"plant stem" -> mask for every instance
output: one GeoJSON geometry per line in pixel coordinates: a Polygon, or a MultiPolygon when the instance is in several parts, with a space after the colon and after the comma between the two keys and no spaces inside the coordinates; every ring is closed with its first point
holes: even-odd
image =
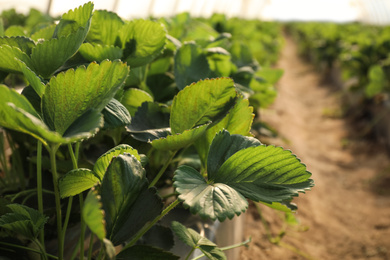
{"type": "Polygon", "coordinates": [[[39,240],[36,239],[32,241],[39,247],[39,248],[41,252],[41,257],[42,255],[43,260],[47,260],[47,258],[48,260],[47,255],[43,246],[43,244],[41,244],[39,240]]]}
{"type": "Polygon", "coordinates": [[[64,242],[62,234],[62,222],[61,205],[60,196],[58,186],[58,177],[56,165],[56,153],[60,145],[58,144],[54,144],[56,145],[52,145],[49,149],[50,158],[52,171],[52,176],[54,189],[56,206],[57,221],[57,225],[58,247],[58,259],[61,260],[63,259],[64,242]]]}
{"type": "Polygon", "coordinates": [[[92,232],[91,231],[90,240],[88,252],[88,260],[91,260],[92,258],[93,244],[94,240],[94,236],[92,232]]]}
{"type": "Polygon", "coordinates": [[[164,209],[160,215],[156,217],[153,221],[141,228],[134,237],[123,249],[124,250],[134,245],[148,230],[152,227],[163,217],[179,204],[180,202],[177,198],[175,201],[171,203],[168,207],[164,209]]]}
{"type": "Polygon", "coordinates": [[[173,152],[171,156],[166,162],[155,177],[151,183],[150,182],[149,188],[153,187],[158,181],[161,177],[170,164],[172,160],[176,154],[178,150],[177,150],[173,152]]]}
{"type": "Polygon", "coordinates": [[[66,232],[69,221],[72,205],[73,200],[73,196],[71,196],[70,198],[69,196],[68,207],[67,205],[67,210],[63,226],[62,236],[64,241],[65,241],[66,232]]]}
{"type": "MultiPolygon", "coordinates": [[[[38,208],[39,212],[43,215],[43,196],[42,177],[42,166],[41,168],[42,160],[42,142],[38,140],[37,143],[37,190],[38,208]]],[[[44,240],[44,229],[41,229],[41,230],[39,234],[39,240],[43,248],[45,247],[44,240]]]]}
{"type": "MultiPolygon", "coordinates": [[[[0,245],[9,246],[7,247],[12,247],[25,250],[28,251],[29,251],[43,255],[42,254],[42,252],[38,250],[31,248],[23,246],[13,244],[5,242],[1,242],[0,240],[0,245]]],[[[58,257],[50,254],[45,253],[46,257],[49,257],[54,259],[58,259],[58,257]]]]}
{"type": "Polygon", "coordinates": [[[195,251],[196,247],[193,247],[189,253],[188,254],[186,258],[184,259],[187,260],[188,260],[194,251],[195,251]]]}
{"type": "MultiPolygon", "coordinates": [[[[243,246],[247,246],[247,244],[251,242],[251,238],[249,238],[249,239],[240,243],[232,245],[225,247],[220,248],[221,251],[225,251],[239,247],[243,246]]],[[[192,260],[196,260],[201,258],[205,256],[204,254],[203,254],[199,256],[192,259],[192,260]]]]}
{"type": "MultiPolygon", "coordinates": [[[[80,228],[80,248],[79,258],[82,259],[84,258],[84,240],[85,236],[86,226],[85,222],[82,217],[82,214],[80,214],[81,227],[80,228]]],[[[83,208],[84,202],[83,194],[81,192],[79,195],[80,206],[80,210],[84,209],[83,208]]]]}

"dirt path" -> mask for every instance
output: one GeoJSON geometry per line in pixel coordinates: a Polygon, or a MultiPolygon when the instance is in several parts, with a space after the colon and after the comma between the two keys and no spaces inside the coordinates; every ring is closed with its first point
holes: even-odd
{"type": "MultiPolygon", "coordinates": [[[[299,206],[297,216],[301,225],[295,228],[289,228],[282,240],[283,246],[272,245],[266,238],[264,227],[259,219],[257,212],[253,207],[247,216],[246,236],[252,236],[252,242],[249,248],[241,250],[241,259],[315,259],[326,260],[365,259],[390,259],[390,196],[378,195],[373,184],[385,171],[390,172],[390,160],[384,151],[363,141],[354,140],[347,142],[351,131],[344,119],[326,117],[324,111],[337,111],[340,107],[339,97],[334,87],[323,82],[312,66],[300,59],[297,55],[295,46],[288,38],[277,67],[284,69],[285,73],[278,85],[278,98],[273,106],[262,113],[262,119],[276,129],[280,137],[263,141],[290,149],[307,165],[307,169],[312,172],[316,187],[293,201],[299,206]],[[303,231],[307,227],[307,231],[303,231]]],[[[283,223],[275,212],[262,207],[263,214],[270,225],[273,235],[277,235],[283,223]]]]}

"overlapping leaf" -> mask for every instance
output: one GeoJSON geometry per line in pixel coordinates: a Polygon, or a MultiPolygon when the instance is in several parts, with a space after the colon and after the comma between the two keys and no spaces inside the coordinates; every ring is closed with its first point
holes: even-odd
{"type": "Polygon", "coordinates": [[[61,197],[63,198],[76,195],[82,192],[91,188],[95,185],[101,181],[95,173],[88,169],[78,168],[80,169],[75,169],[69,172],[65,175],[59,180],[59,188],[61,197]]]}
{"type": "Polygon", "coordinates": [[[84,205],[82,211],[82,215],[83,219],[91,231],[101,240],[105,239],[106,233],[104,217],[104,212],[102,209],[102,205],[100,201],[100,197],[95,190],[91,190],[88,194],[84,202],[84,205]]]}
{"type": "Polygon", "coordinates": [[[96,44],[112,46],[116,43],[119,30],[121,29],[124,23],[120,17],[115,13],[104,10],[95,10],[93,14],[91,25],[90,29],[87,36],[87,41],[96,44]]]}
{"type": "Polygon", "coordinates": [[[83,43],[79,49],[80,54],[87,60],[90,61],[95,61],[100,62],[106,59],[112,60],[121,59],[123,54],[123,50],[121,48],[114,46],[103,45],[97,44],[83,43]]]}

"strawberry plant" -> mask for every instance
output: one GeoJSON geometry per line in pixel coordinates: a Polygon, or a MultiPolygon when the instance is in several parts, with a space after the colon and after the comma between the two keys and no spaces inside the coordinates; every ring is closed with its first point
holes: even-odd
{"type": "Polygon", "coordinates": [[[183,207],[205,219],[224,221],[239,215],[247,209],[249,200],[263,203],[272,207],[289,209],[292,198],[312,187],[311,175],[296,156],[280,147],[264,145],[250,134],[253,117],[253,109],[236,84],[225,69],[225,51],[188,43],[183,44],[169,35],[161,23],[149,20],[124,21],[114,13],[103,11],[93,11],[93,3],[88,3],[64,14],[57,24],[45,23],[42,28],[23,36],[7,36],[3,34],[0,38],[0,69],[4,75],[18,75],[26,84],[19,93],[10,86],[0,84],[1,167],[0,252],[11,258],[72,259],[78,258],[99,259],[180,259],[170,251],[173,233],[192,249],[187,254],[187,260],[197,247],[210,259],[226,259],[224,250],[195,231],[177,222],[162,227],[160,220],[176,207],[183,207]],[[207,63],[205,75],[192,69],[207,63]],[[163,196],[164,190],[171,190],[170,194],[163,196]]]}

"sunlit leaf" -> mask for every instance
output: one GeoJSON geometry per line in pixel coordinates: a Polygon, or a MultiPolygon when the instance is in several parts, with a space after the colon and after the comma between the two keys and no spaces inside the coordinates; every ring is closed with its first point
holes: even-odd
{"type": "Polygon", "coordinates": [[[91,61],[96,61],[100,62],[106,59],[113,60],[119,59],[123,56],[123,51],[120,47],[96,44],[85,43],[80,46],[79,51],[82,56],[87,60],[93,62],[91,61]]]}
{"type": "Polygon", "coordinates": [[[61,197],[63,198],[76,195],[81,193],[91,188],[96,184],[100,182],[99,178],[89,169],[78,168],[80,169],[75,169],[69,172],[59,179],[59,188],[61,197]]]}
{"type": "Polygon", "coordinates": [[[91,190],[85,199],[84,204],[82,211],[82,216],[89,229],[100,239],[98,240],[102,240],[105,238],[106,234],[105,224],[104,217],[104,212],[102,209],[102,205],[100,201],[100,197],[95,190],[91,190]]]}
{"type": "Polygon", "coordinates": [[[0,46],[3,45],[7,45],[12,47],[16,47],[20,49],[20,50],[28,55],[32,54],[31,53],[31,49],[36,46],[35,45],[34,41],[29,38],[22,36],[18,36],[14,37],[0,37],[0,46]]]}
{"type": "Polygon", "coordinates": [[[128,88],[124,93],[121,102],[128,110],[133,117],[138,108],[145,102],[153,102],[153,99],[151,95],[146,92],[142,90],[134,88],[128,88]]]}
{"type": "Polygon", "coordinates": [[[7,45],[1,45],[0,48],[0,69],[7,72],[14,73],[21,73],[20,60],[29,65],[29,67],[33,67],[29,56],[18,48],[19,47],[14,47],[7,45]]]}
{"type": "Polygon", "coordinates": [[[120,17],[116,13],[105,10],[95,10],[93,14],[91,25],[89,32],[87,36],[87,41],[92,43],[104,45],[114,45],[116,42],[118,34],[124,23],[120,17]]]}

